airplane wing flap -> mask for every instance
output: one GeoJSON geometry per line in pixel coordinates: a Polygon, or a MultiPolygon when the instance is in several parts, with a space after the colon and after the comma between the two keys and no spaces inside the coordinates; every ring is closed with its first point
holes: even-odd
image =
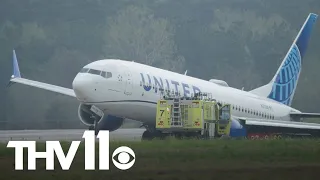
{"type": "Polygon", "coordinates": [[[54,92],[62,94],[73,97],[76,97],[74,92],[73,89],[66,88],[50,84],[40,82],[27,79],[18,77],[14,78],[13,78],[9,81],[12,82],[22,84],[43,89],[54,92]]]}

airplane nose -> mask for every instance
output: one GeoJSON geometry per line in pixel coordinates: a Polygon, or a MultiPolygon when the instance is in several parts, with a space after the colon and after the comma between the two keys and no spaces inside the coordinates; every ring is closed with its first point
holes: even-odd
{"type": "Polygon", "coordinates": [[[88,84],[85,79],[78,77],[77,77],[73,80],[72,85],[73,89],[77,98],[78,98],[78,100],[82,101],[86,101],[88,97],[88,92],[87,92],[89,87],[88,84]]]}

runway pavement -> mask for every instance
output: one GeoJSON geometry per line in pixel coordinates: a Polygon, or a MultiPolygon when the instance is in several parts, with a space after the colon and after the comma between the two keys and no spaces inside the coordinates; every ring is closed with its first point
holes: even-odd
{"type": "MultiPolygon", "coordinates": [[[[86,130],[82,129],[57,129],[55,130],[14,130],[0,131],[0,142],[7,142],[11,140],[29,140],[42,141],[53,140],[66,141],[83,140],[82,136],[84,131],[86,130]]],[[[144,129],[118,129],[118,130],[111,132],[110,133],[110,140],[113,141],[141,141],[141,139],[142,133],[146,130],[144,129]]]]}

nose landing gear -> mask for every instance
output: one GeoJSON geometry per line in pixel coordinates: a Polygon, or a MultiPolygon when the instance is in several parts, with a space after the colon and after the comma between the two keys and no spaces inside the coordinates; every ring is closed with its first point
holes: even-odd
{"type": "Polygon", "coordinates": [[[93,130],[95,131],[95,135],[97,135],[99,131],[98,123],[101,118],[101,116],[102,118],[104,114],[103,113],[100,109],[93,105],[92,105],[90,109],[91,113],[90,111],[91,115],[90,118],[93,119],[94,123],[94,124],[89,127],[89,130],[93,130]]]}
{"type": "Polygon", "coordinates": [[[94,123],[93,125],[89,126],[89,130],[94,130],[95,131],[95,135],[98,135],[99,131],[98,123],[100,118],[102,118],[94,114],[92,114],[90,118],[93,119],[94,123]]]}

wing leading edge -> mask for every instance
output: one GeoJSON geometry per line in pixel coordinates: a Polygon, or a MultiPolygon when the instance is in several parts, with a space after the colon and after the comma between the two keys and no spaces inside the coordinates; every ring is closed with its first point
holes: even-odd
{"type": "Polygon", "coordinates": [[[11,77],[9,85],[16,83],[22,84],[30,86],[35,87],[46,90],[61,94],[73,97],[76,97],[74,92],[73,89],[66,88],[59,86],[54,85],[40,82],[27,79],[21,77],[21,76],[17,59],[16,54],[14,49],[13,51],[13,74],[11,77]]]}

